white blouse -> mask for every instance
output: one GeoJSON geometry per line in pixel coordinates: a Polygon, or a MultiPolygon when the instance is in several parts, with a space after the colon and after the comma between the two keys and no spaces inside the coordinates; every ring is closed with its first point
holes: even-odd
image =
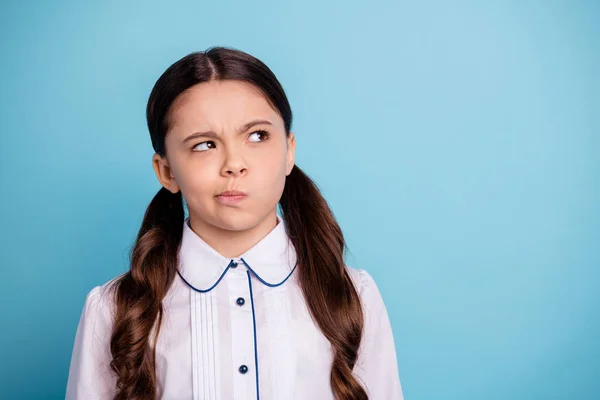
{"type": "MultiPolygon", "coordinates": [[[[278,224],[267,236],[240,257],[233,259],[225,258],[199,237],[189,226],[189,218],[185,219],[179,257],[179,271],[163,302],[164,314],[156,351],[157,399],[230,400],[284,400],[289,399],[334,400],[330,379],[332,356],[330,344],[311,318],[295,274],[296,254],[286,233],[283,220],[277,215],[278,224]]],[[[76,334],[66,390],[66,400],[112,399],[115,394],[116,377],[109,367],[111,356],[109,344],[114,307],[106,289],[110,281],[92,289],[87,296],[76,334]]],[[[347,267],[360,295],[365,317],[364,333],[354,372],[372,400],[392,400],[403,399],[399,377],[395,346],[387,311],[375,282],[366,271],[347,267]]]]}

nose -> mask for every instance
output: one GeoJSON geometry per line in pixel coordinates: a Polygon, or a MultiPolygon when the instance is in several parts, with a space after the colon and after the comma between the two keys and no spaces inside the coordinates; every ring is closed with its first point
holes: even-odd
{"type": "Polygon", "coordinates": [[[223,165],[222,174],[225,176],[239,176],[244,175],[247,171],[247,166],[241,153],[239,150],[232,149],[227,152],[226,158],[223,165]]]}

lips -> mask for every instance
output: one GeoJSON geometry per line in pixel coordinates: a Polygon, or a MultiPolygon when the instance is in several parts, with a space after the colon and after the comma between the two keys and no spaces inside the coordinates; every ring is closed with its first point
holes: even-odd
{"type": "Polygon", "coordinates": [[[225,191],[220,194],[216,196],[216,200],[221,204],[225,206],[237,206],[241,202],[242,202],[247,198],[247,194],[241,191],[225,191]]]}
{"type": "Polygon", "coordinates": [[[233,190],[235,191],[225,191],[219,194],[218,196],[227,197],[233,197],[242,196],[246,196],[246,193],[239,191],[233,190]]]}

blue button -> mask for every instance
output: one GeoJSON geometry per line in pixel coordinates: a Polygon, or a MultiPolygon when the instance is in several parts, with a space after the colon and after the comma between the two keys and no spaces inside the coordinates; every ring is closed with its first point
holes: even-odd
{"type": "Polygon", "coordinates": [[[236,268],[238,265],[238,263],[236,262],[232,262],[231,264],[231,268],[236,268]]]}
{"type": "Polygon", "coordinates": [[[248,371],[248,367],[245,365],[241,365],[239,368],[239,372],[243,374],[246,374],[248,371]]]}
{"type": "Polygon", "coordinates": [[[238,304],[236,305],[243,306],[245,303],[245,299],[241,297],[239,297],[236,302],[238,304]]]}

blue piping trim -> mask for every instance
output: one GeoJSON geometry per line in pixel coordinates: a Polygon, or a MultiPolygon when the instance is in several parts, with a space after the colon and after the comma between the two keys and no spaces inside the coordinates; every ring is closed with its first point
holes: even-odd
{"type": "Polygon", "coordinates": [[[205,293],[210,291],[218,285],[219,283],[223,278],[234,262],[232,259],[224,271],[214,285],[209,288],[204,290],[195,288],[195,287],[188,282],[181,274],[178,269],[177,272],[183,281],[191,288],[196,291],[201,293],[205,293]]]}
{"type": "MultiPolygon", "coordinates": [[[[210,291],[216,287],[220,282],[231,267],[235,260],[232,259],[217,281],[213,285],[207,289],[199,289],[195,287],[184,278],[181,274],[179,270],[176,270],[178,274],[185,283],[191,288],[197,292],[201,293],[205,293],[210,291]]],[[[244,264],[260,282],[269,287],[276,287],[280,286],[288,280],[295,270],[297,266],[297,263],[291,271],[284,280],[279,283],[275,284],[270,283],[261,278],[249,265],[243,258],[239,258],[244,264]]]]}
{"type": "Polygon", "coordinates": [[[292,270],[282,282],[276,284],[272,284],[267,282],[260,277],[248,264],[243,258],[239,258],[260,282],[269,287],[276,287],[280,286],[284,283],[285,283],[295,270],[297,266],[297,262],[296,264],[292,270]]]}
{"type": "Polygon", "coordinates": [[[260,400],[259,391],[259,380],[258,359],[257,344],[256,321],[253,294],[251,278],[250,271],[247,271],[248,281],[250,290],[250,294],[252,310],[253,321],[254,339],[254,352],[255,356],[256,382],[256,388],[257,400],[260,400]]]}

